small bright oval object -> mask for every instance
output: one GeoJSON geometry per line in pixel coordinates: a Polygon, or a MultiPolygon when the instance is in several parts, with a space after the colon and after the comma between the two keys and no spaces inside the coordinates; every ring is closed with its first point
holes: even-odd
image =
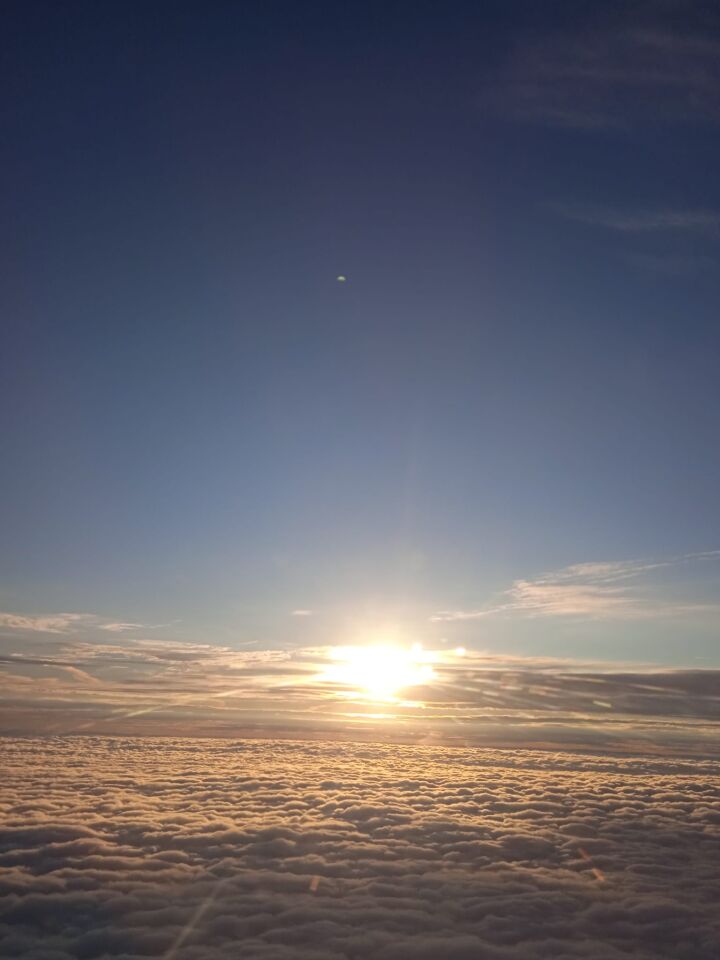
{"type": "Polygon", "coordinates": [[[342,283],[346,282],[346,276],[342,275],[338,275],[336,279],[337,279],[338,282],[342,283]]]}

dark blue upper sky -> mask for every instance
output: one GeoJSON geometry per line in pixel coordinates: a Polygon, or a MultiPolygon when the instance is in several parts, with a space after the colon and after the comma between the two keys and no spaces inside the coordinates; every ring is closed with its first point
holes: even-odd
{"type": "Polygon", "coordinates": [[[2,408],[0,609],[13,643],[18,620],[64,611],[91,613],[105,623],[172,624],[176,636],[231,644],[324,642],[385,630],[431,642],[446,638],[512,653],[717,661],[718,583],[719,546],[720,18],[712,3],[169,3],[19,3],[6,5],[2,27],[2,408]]]}

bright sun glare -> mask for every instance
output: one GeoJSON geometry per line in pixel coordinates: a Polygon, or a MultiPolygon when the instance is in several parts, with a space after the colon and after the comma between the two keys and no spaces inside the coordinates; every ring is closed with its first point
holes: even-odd
{"type": "Polygon", "coordinates": [[[374,699],[391,700],[401,689],[431,681],[435,676],[432,666],[434,658],[432,654],[424,651],[419,643],[408,649],[392,645],[351,646],[334,648],[331,653],[332,662],[322,673],[318,679],[346,685],[374,699]]]}

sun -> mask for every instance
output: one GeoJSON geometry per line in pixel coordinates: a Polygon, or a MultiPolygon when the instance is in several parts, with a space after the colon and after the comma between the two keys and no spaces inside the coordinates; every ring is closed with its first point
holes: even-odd
{"type": "Polygon", "coordinates": [[[410,648],[388,645],[349,646],[333,648],[330,653],[332,662],[321,674],[318,679],[349,686],[352,694],[359,692],[374,700],[393,700],[398,692],[404,688],[430,682],[435,676],[432,665],[434,658],[432,654],[425,652],[420,644],[415,644],[410,648]]]}

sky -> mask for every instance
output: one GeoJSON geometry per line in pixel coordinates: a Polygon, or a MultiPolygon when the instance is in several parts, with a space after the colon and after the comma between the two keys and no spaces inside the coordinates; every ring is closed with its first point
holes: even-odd
{"type": "Polygon", "coordinates": [[[720,327],[720,5],[709,0],[363,0],[10,1],[0,11],[0,323],[0,766],[0,954],[34,960],[228,960],[517,960],[717,960],[720,814],[720,327]]]}
{"type": "Polygon", "coordinates": [[[0,645],[5,656],[66,661],[65,682],[91,649],[163,650],[286,651],[381,640],[509,658],[539,658],[697,668],[720,666],[719,346],[720,271],[720,12],[707,3],[197,3],[6,4],[1,34],[3,172],[0,392],[4,466],[0,478],[0,645]]]}

